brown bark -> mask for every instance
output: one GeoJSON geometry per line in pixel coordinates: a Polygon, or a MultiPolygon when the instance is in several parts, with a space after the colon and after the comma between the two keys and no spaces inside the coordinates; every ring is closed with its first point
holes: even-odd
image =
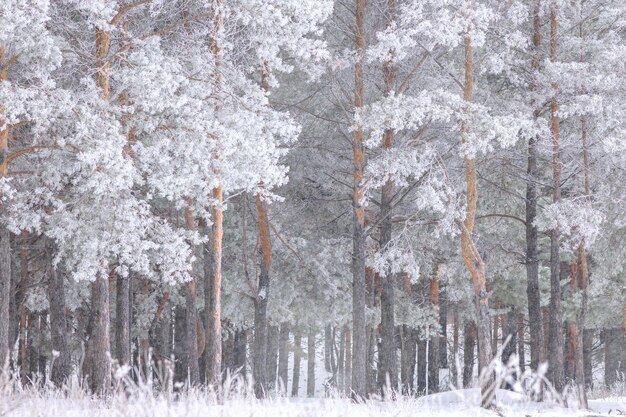
{"type": "MultiPolygon", "coordinates": [[[[493,375],[489,370],[489,365],[492,359],[491,340],[491,323],[489,309],[489,295],[486,288],[486,275],[484,262],[475,245],[472,234],[474,228],[478,198],[475,159],[465,156],[466,194],[466,215],[461,232],[461,251],[466,266],[471,276],[473,283],[477,317],[477,330],[479,349],[479,365],[483,373],[480,378],[481,386],[481,407],[486,408],[492,408],[495,397],[495,387],[493,375]]],[[[464,36],[464,72],[465,76],[464,83],[464,101],[469,104],[473,99],[474,69],[473,64],[473,50],[471,36],[467,32],[464,36]]],[[[471,127],[468,121],[463,121],[461,127],[461,137],[462,143],[466,143],[471,127]]]]}
{"type": "MultiPolygon", "coordinates": [[[[11,290],[11,262],[10,233],[3,224],[0,228],[0,317],[5,318],[0,321],[0,376],[4,375],[5,370],[8,372],[9,358],[9,340],[10,338],[9,325],[11,290]]],[[[8,146],[9,128],[5,126],[0,132],[0,157],[2,162],[0,165],[0,177],[5,177],[8,173],[8,146]]],[[[7,58],[3,45],[0,45],[0,85],[7,80],[7,58]]],[[[0,104],[0,125],[4,124],[1,114],[3,111],[1,102],[0,104]]]]}
{"type": "MultiPolygon", "coordinates": [[[[366,367],[367,355],[367,347],[365,313],[366,296],[365,271],[365,224],[364,201],[365,197],[363,183],[365,153],[363,146],[364,135],[363,126],[359,125],[354,131],[353,144],[353,248],[352,261],[353,283],[353,311],[352,376],[351,385],[352,395],[355,400],[359,400],[365,397],[367,393],[367,371],[366,367]]],[[[356,19],[355,46],[357,57],[355,68],[355,90],[354,107],[357,112],[364,104],[364,84],[363,65],[365,50],[365,0],[356,0],[356,8],[355,15],[356,19]]]]}
{"type": "MultiPolygon", "coordinates": [[[[560,231],[558,225],[550,232],[551,254],[550,261],[551,267],[550,282],[551,286],[550,299],[550,314],[548,352],[549,369],[550,379],[557,392],[564,390],[563,344],[561,300],[560,275],[560,231]]],[[[558,84],[553,82],[552,86],[553,94],[550,101],[551,123],[552,153],[553,183],[553,202],[558,203],[561,199],[561,179],[560,140],[560,123],[558,114],[559,106],[557,95],[558,89],[558,84]]],[[[556,1],[552,0],[550,10],[550,61],[555,64],[557,60],[557,34],[558,26],[556,1]]]]}
{"type": "Polygon", "coordinates": [[[258,398],[264,397],[267,393],[268,387],[266,362],[267,350],[267,334],[268,328],[267,311],[268,299],[270,292],[270,271],[272,260],[272,249],[269,228],[269,223],[267,207],[267,203],[263,199],[259,193],[256,197],[256,206],[258,218],[259,238],[261,256],[260,269],[257,294],[255,300],[255,312],[254,327],[255,331],[253,361],[253,375],[255,386],[255,393],[258,398]]]}
{"type": "MultiPolygon", "coordinates": [[[[212,192],[214,201],[211,211],[211,218],[212,222],[210,244],[211,272],[209,285],[205,285],[205,290],[209,295],[204,297],[208,302],[206,309],[205,326],[207,334],[206,371],[206,379],[209,384],[219,383],[222,365],[221,360],[222,356],[221,301],[222,251],[223,229],[223,191],[222,187],[215,187],[212,192]]],[[[223,59],[222,41],[224,26],[224,7],[223,0],[213,0],[213,29],[209,41],[209,47],[215,62],[215,72],[213,76],[215,85],[215,93],[217,97],[215,109],[216,113],[220,112],[222,105],[222,91],[223,77],[222,73],[223,59]]]]}

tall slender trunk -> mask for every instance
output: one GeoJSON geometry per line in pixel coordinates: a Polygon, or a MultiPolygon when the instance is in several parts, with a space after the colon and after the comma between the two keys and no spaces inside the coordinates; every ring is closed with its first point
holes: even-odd
{"type": "Polygon", "coordinates": [[[61,387],[67,380],[71,371],[71,361],[70,352],[68,348],[67,323],[64,284],[65,277],[62,270],[55,270],[52,264],[54,247],[52,242],[47,242],[46,247],[46,256],[48,283],[49,313],[50,319],[51,348],[53,352],[53,359],[51,367],[51,380],[57,387],[61,387]],[[58,353],[56,356],[54,352],[58,353]]]}
{"type": "MultiPolygon", "coordinates": [[[[535,372],[541,363],[545,362],[546,356],[539,283],[538,234],[535,222],[537,211],[537,188],[539,173],[537,165],[538,153],[537,144],[539,137],[534,135],[529,139],[528,146],[527,177],[526,192],[526,262],[528,307],[530,334],[531,367],[535,372]]],[[[539,68],[541,56],[541,20],[540,16],[541,0],[533,0],[533,56],[531,65],[533,73],[532,91],[537,91],[539,87],[536,74],[539,68]]],[[[537,119],[540,115],[539,105],[535,99],[530,103],[534,109],[534,118],[537,119]]]]}
{"type": "Polygon", "coordinates": [[[518,335],[517,339],[518,343],[518,351],[520,371],[525,373],[526,363],[525,335],[524,314],[520,313],[518,316],[518,323],[517,327],[518,335]]]}
{"type": "Polygon", "coordinates": [[[307,344],[307,397],[314,397],[315,393],[315,360],[316,354],[315,350],[316,346],[316,332],[312,329],[308,331],[307,344]]]}
{"type": "MultiPolygon", "coordinates": [[[[428,390],[429,394],[439,392],[439,374],[440,362],[439,351],[440,329],[436,327],[430,330],[429,346],[428,351],[428,390]]],[[[440,279],[441,267],[436,265],[434,272],[430,279],[430,301],[434,309],[437,316],[439,316],[439,301],[440,279]]]]}
{"type": "MultiPolygon", "coordinates": [[[[211,272],[209,285],[205,286],[205,293],[208,291],[208,296],[205,294],[205,298],[208,302],[205,308],[206,315],[205,320],[205,326],[207,335],[206,364],[206,379],[209,384],[215,384],[220,382],[222,362],[221,295],[223,222],[223,189],[220,185],[212,190],[214,202],[211,208],[211,217],[212,221],[210,243],[211,272]]],[[[223,0],[213,0],[213,29],[209,41],[209,47],[215,62],[215,72],[213,76],[215,85],[215,92],[217,96],[215,112],[219,113],[222,106],[222,94],[223,76],[222,71],[224,59],[222,45],[224,26],[224,7],[223,0]]]]}
{"type": "Polygon", "coordinates": [[[279,387],[285,392],[287,392],[288,380],[288,372],[289,350],[289,325],[286,321],[280,325],[279,343],[278,362],[278,373],[279,387]]]}
{"type": "Polygon", "coordinates": [[[294,356],[293,373],[292,382],[291,397],[297,397],[299,392],[299,388],[300,372],[302,352],[301,341],[301,333],[298,331],[294,331],[294,356]]]}
{"type": "Polygon", "coordinates": [[[346,395],[350,395],[352,392],[352,385],[351,387],[352,379],[352,340],[350,327],[347,324],[344,328],[345,336],[345,377],[344,381],[345,385],[345,391],[346,395]]]}
{"type": "MultiPolygon", "coordinates": [[[[363,182],[365,156],[363,147],[364,133],[362,125],[358,125],[354,132],[353,145],[353,161],[354,165],[353,178],[353,248],[352,261],[353,283],[353,333],[352,370],[351,388],[353,399],[358,400],[365,397],[367,392],[366,364],[367,356],[366,324],[365,317],[366,290],[365,275],[365,235],[364,202],[365,197],[363,182]]],[[[357,111],[364,106],[364,84],[363,65],[365,50],[365,0],[356,0],[356,24],[355,47],[357,55],[357,60],[355,66],[355,98],[354,107],[357,111]]]]}
{"type": "Polygon", "coordinates": [[[22,385],[26,385],[27,381],[27,369],[26,365],[27,359],[27,343],[26,320],[27,316],[26,301],[26,289],[28,286],[28,279],[29,275],[28,270],[28,254],[29,234],[27,230],[22,230],[21,235],[20,266],[20,293],[21,293],[19,305],[20,325],[20,350],[21,362],[20,377],[22,385]]]}
{"type": "MultiPolygon", "coordinates": [[[[198,321],[196,305],[197,289],[195,278],[193,276],[193,271],[191,271],[192,278],[185,284],[184,288],[185,296],[185,336],[184,341],[185,351],[184,355],[185,359],[185,367],[187,382],[190,387],[198,385],[200,381],[198,356],[198,321]]],[[[189,199],[185,208],[185,225],[187,230],[192,231],[195,229],[193,210],[191,201],[189,199]]]]}
{"type": "Polygon", "coordinates": [[[131,350],[130,331],[131,319],[130,302],[131,274],[126,278],[117,275],[116,282],[116,317],[115,330],[116,358],[120,365],[130,365],[131,361],[131,350]]]}
{"type": "MultiPolygon", "coordinates": [[[[389,267],[382,278],[381,293],[381,323],[380,327],[381,347],[379,354],[380,379],[379,383],[380,388],[384,388],[388,377],[391,391],[391,399],[395,396],[394,392],[398,385],[398,377],[395,335],[394,309],[395,301],[395,277],[389,267]]],[[[382,188],[380,210],[380,248],[382,252],[388,251],[392,236],[392,202],[394,186],[392,179],[388,179],[382,188]]],[[[390,49],[389,54],[390,58],[386,60],[383,66],[384,90],[386,95],[393,94],[396,77],[396,73],[393,60],[394,49],[390,49]]],[[[396,0],[387,0],[387,27],[391,27],[395,16],[396,0]]],[[[386,152],[393,147],[394,135],[393,130],[389,129],[383,133],[383,147],[386,152]]],[[[386,389],[381,392],[385,395],[386,389]]]]}
{"type": "Polygon", "coordinates": [[[414,380],[416,361],[416,346],[415,333],[413,329],[406,325],[401,325],[401,340],[402,344],[401,353],[401,391],[403,395],[412,395],[414,392],[414,380]]]}
{"type": "Polygon", "coordinates": [[[333,347],[332,344],[332,328],[330,324],[324,328],[324,366],[326,372],[331,372],[332,368],[331,367],[331,356],[333,347]]]}
{"type": "MultiPolygon", "coordinates": [[[[0,376],[5,376],[4,372],[8,370],[10,345],[9,347],[10,333],[10,329],[8,317],[10,316],[11,282],[11,261],[10,232],[3,223],[0,227],[0,317],[5,318],[0,321],[0,376]]],[[[8,148],[9,128],[5,126],[0,132],[0,159],[2,162],[0,166],[0,178],[8,176],[8,148]]],[[[0,85],[7,80],[7,66],[3,64],[0,70],[0,85]]],[[[6,62],[5,50],[3,45],[0,45],[0,62],[6,62]]],[[[2,103],[0,103],[0,124],[4,124],[1,114],[2,103]]]]}
{"type": "Polygon", "coordinates": [[[277,375],[279,340],[280,331],[278,326],[270,325],[272,326],[268,326],[268,332],[266,364],[268,386],[268,390],[274,391],[276,387],[277,375]]]}
{"type": "Polygon", "coordinates": [[[258,289],[255,301],[255,306],[254,327],[255,331],[253,361],[253,375],[255,387],[255,393],[258,398],[264,397],[267,392],[267,369],[266,365],[267,347],[267,333],[268,329],[267,316],[267,311],[268,299],[270,292],[270,271],[272,259],[272,251],[269,228],[269,222],[267,208],[267,204],[263,199],[259,193],[256,197],[256,206],[258,218],[260,247],[261,255],[260,270],[258,282],[258,289]]]}
{"type": "Polygon", "coordinates": [[[247,330],[235,330],[234,339],[234,345],[233,360],[235,369],[245,378],[247,374],[246,365],[246,357],[247,335],[247,330]]]}
{"type": "MultiPolygon", "coordinates": [[[[493,375],[489,368],[489,364],[492,359],[491,340],[491,324],[489,308],[489,295],[486,288],[486,275],[484,262],[475,245],[472,234],[474,228],[478,198],[475,159],[465,156],[466,192],[466,214],[461,233],[461,251],[466,266],[472,278],[477,316],[477,330],[479,349],[479,365],[483,374],[480,378],[481,388],[481,408],[492,408],[495,397],[495,388],[493,375]]],[[[473,99],[474,70],[473,63],[473,51],[471,35],[467,32],[464,36],[464,101],[469,104],[473,99]]],[[[466,143],[471,129],[470,123],[466,120],[462,122],[461,130],[462,143],[466,143]]]]}
{"type": "Polygon", "coordinates": [[[109,277],[98,274],[95,280],[92,284],[91,293],[91,312],[87,329],[88,338],[86,349],[85,359],[83,363],[83,376],[87,379],[90,390],[95,394],[100,395],[104,395],[109,391],[111,381],[110,342],[110,335],[109,288],[109,277]]]}
{"type": "Polygon", "coordinates": [[[472,321],[467,321],[464,326],[464,365],[462,379],[464,388],[469,388],[472,382],[474,363],[474,355],[476,344],[476,324],[472,321]]]}
{"type": "Polygon", "coordinates": [[[439,298],[439,322],[441,333],[439,340],[439,364],[441,368],[449,368],[448,357],[448,341],[447,337],[448,319],[448,303],[446,286],[440,283],[439,298]]]}
{"type": "MultiPolygon", "coordinates": [[[[558,393],[564,389],[563,344],[561,300],[560,275],[560,230],[558,224],[550,233],[551,256],[550,261],[551,266],[550,281],[551,286],[550,297],[550,313],[548,355],[549,366],[551,381],[558,393]]],[[[558,203],[561,199],[561,177],[560,142],[559,107],[557,95],[558,91],[558,83],[552,82],[552,95],[550,104],[551,118],[553,185],[553,202],[558,203]]],[[[557,63],[557,32],[558,28],[557,11],[557,2],[553,0],[550,7],[550,62],[557,63]]]]}
{"type": "MultiPolygon", "coordinates": [[[[89,385],[93,393],[104,395],[110,390],[111,367],[109,355],[110,343],[109,278],[98,274],[91,287],[91,312],[88,333],[89,337],[87,344],[85,358],[83,364],[83,375],[88,378],[89,385]]],[[[103,100],[108,102],[110,97],[110,65],[109,54],[111,38],[109,32],[96,27],[95,39],[96,45],[96,84],[103,100]]]]}
{"type": "Polygon", "coordinates": [[[458,309],[456,306],[454,310],[453,323],[453,331],[452,354],[452,363],[450,368],[451,378],[452,378],[451,382],[455,388],[461,388],[459,377],[459,332],[459,324],[458,309]]]}
{"type": "Polygon", "coordinates": [[[338,353],[337,364],[337,389],[338,393],[345,392],[345,346],[346,338],[345,329],[342,329],[340,333],[338,353]]]}

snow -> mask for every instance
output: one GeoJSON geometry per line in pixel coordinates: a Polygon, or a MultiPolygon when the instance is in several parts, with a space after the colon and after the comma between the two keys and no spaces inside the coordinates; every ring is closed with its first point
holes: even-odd
{"type": "Polygon", "coordinates": [[[477,388],[435,394],[415,399],[404,399],[394,402],[372,400],[362,404],[354,404],[350,400],[341,398],[276,398],[261,401],[241,395],[219,404],[209,399],[213,398],[198,392],[189,395],[179,401],[163,397],[155,398],[143,395],[128,399],[120,394],[105,402],[76,394],[69,394],[69,398],[60,398],[58,393],[53,396],[30,394],[0,402],[0,415],[14,417],[30,416],[81,417],[85,415],[96,417],[112,416],[155,417],[201,416],[242,417],[286,416],[311,417],[315,416],[334,417],[350,416],[363,417],[370,416],[393,417],[425,416],[458,417],[502,415],[508,417],[543,416],[613,416],[626,414],[626,397],[590,400],[591,410],[583,411],[562,408],[554,404],[529,402],[523,395],[503,390],[497,392],[497,409],[491,412],[477,407],[479,392],[477,388]]]}

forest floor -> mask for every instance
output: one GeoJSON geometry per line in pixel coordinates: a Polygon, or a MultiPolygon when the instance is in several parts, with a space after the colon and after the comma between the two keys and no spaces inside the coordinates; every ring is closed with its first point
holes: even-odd
{"type": "Polygon", "coordinates": [[[349,417],[423,417],[480,417],[495,416],[516,417],[539,416],[543,417],[560,416],[626,416],[626,397],[615,397],[589,400],[591,410],[566,409],[553,404],[529,402],[522,395],[502,390],[498,391],[497,407],[495,411],[487,411],[477,407],[478,389],[470,389],[441,393],[415,399],[404,399],[393,402],[369,401],[363,404],[355,404],[346,399],[296,398],[278,398],[261,401],[244,397],[227,400],[222,404],[217,404],[198,394],[175,400],[145,396],[129,399],[122,395],[114,397],[106,401],[97,400],[85,395],[71,394],[65,396],[34,392],[8,396],[3,399],[0,393],[0,416],[21,417],[115,417],[218,417],[349,417]]]}

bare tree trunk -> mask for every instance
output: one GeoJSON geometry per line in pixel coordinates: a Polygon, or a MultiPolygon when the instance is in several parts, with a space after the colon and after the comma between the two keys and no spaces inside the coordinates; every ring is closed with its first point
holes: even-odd
{"type": "Polygon", "coordinates": [[[311,329],[308,333],[307,344],[307,397],[314,397],[315,393],[315,358],[316,354],[315,350],[316,346],[316,335],[315,331],[311,329]]]}
{"type": "Polygon", "coordinates": [[[620,381],[620,378],[622,373],[626,374],[626,365],[624,362],[624,346],[626,346],[626,331],[622,328],[611,328],[609,329],[604,329],[604,382],[606,387],[610,388],[620,381]]]}
{"type": "Polygon", "coordinates": [[[592,376],[593,362],[592,353],[593,349],[594,329],[584,329],[583,334],[583,348],[584,374],[585,384],[588,390],[589,389],[593,388],[593,381],[592,376]]]}
{"type": "Polygon", "coordinates": [[[352,340],[350,327],[346,325],[344,329],[345,335],[345,380],[344,378],[345,386],[345,391],[346,395],[350,395],[352,392],[352,385],[351,387],[352,379],[352,340]]]}
{"type": "MultiPolygon", "coordinates": [[[[365,273],[365,222],[364,203],[365,197],[363,184],[364,164],[365,155],[363,145],[364,135],[363,126],[359,125],[354,131],[353,146],[353,160],[354,164],[353,179],[353,248],[352,261],[353,283],[353,329],[352,374],[351,389],[353,398],[358,401],[366,396],[367,392],[366,362],[367,356],[366,324],[365,317],[366,292],[365,273]]],[[[356,111],[364,106],[364,90],[363,65],[365,50],[365,0],[356,0],[356,28],[355,47],[357,55],[357,60],[355,66],[355,98],[354,107],[356,111]]]]}
{"type": "MultiPolygon", "coordinates": [[[[495,390],[493,374],[489,369],[489,364],[492,359],[491,340],[491,323],[489,309],[489,295],[486,288],[486,275],[484,262],[476,247],[472,235],[475,221],[478,198],[475,159],[464,156],[466,179],[466,216],[462,225],[461,238],[461,251],[466,266],[472,277],[477,315],[477,329],[479,349],[479,364],[483,374],[480,378],[481,384],[481,408],[492,408],[495,397],[495,390]]],[[[464,36],[464,101],[469,104],[473,99],[473,91],[474,77],[472,40],[468,31],[464,36]]],[[[468,121],[463,121],[461,127],[462,143],[466,143],[471,127],[468,121]]]]}
{"type": "Polygon", "coordinates": [[[50,320],[51,346],[53,353],[53,359],[51,367],[51,380],[57,387],[61,387],[67,380],[71,371],[71,362],[70,353],[68,347],[66,309],[65,300],[64,281],[65,277],[61,270],[55,270],[52,265],[53,251],[53,246],[52,242],[47,242],[46,248],[49,308],[50,320]],[[58,353],[56,356],[54,352],[58,353]]]}
{"type": "Polygon", "coordinates": [[[476,344],[476,326],[474,322],[466,321],[464,328],[464,354],[463,383],[463,387],[467,388],[471,387],[474,364],[474,355],[476,344]]]}
{"type": "Polygon", "coordinates": [[[461,388],[459,377],[459,326],[458,309],[456,306],[454,310],[453,323],[453,331],[452,354],[452,363],[450,368],[451,372],[452,382],[453,387],[457,388],[461,388]]]}
{"type": "Polygon", "coordinates": [[[297,397],[299,393],[299,387],[300,371],[302,351],[301,342],[301,335],[299,331],[294,331],[294,358],[293,371],[291,397],[297,397]]]}
{"type": "Polygon", "coordinates": [[[340,335],[339,349],[337,363],[337,369],[338,373],[337,380],[337,389],[339,393],[345,392],[345,350],[346,334],[345,329],[342,329],[340,335]]]}
{"type": "Polygon", "coordinates": [[[253,374],[255,386],[255,393],[258,398],[262,398],[266,395],[268,388],[266,360],[267,352],[267,333],[268,329],[267,318],[267,307],[270,290],[270,271],[272,259],[272,251],[269,230],[269,222],[267,210],[267,204],[259,194],[256,198],[256,205],[258,217],[260,250],[261,252],[261,261],[258,285],[258,291],[255,300],[255,309],[254,330],[255,328],[253,363],[253,374]]]}
{"type": "Polygon", "coordinates": [[[119,276],[116,277],[116,315],[115,332],[116,358],[120,365],[130,365],[131,361],[131,355],[130,328],[131,322],[130,299],[131,275],[126,278],[119,276]]]}
{"type": "MultiPolygon", "coordinates": [[[[563,349],[562,317],[561,304],[560,271],[560,232],[558,224],[550,233],[551,253],[550,263],[551,267],[550,281],[551,285],[550,300],[550,313],[548,355],[550,379],[558,393],[564,390],[563,349]]],[[[559,107],[557,96],[558,87],[557,83],[552,83],[553,94],[550,102],[551,116],[553,185],[553,203],[561,201],[561,171],[560,148],[559,142],[560,138],[560,131],[558,111],[559,107]]],[[[555,0],[552,0],[550,8],[550,61],[555,64],[557,60],[557,5],[555,0]]]]}
{"type": "Polygon", "coordinates": [[[401,355],[401,375],[402,395],[412,395],[414,392],[414,380],[416,361],[416,342],[414,332],[415,331],[406,325],[401,325],[401,340],[402,344],[401,355]]]}
{"type": "MultiPolygon", "coordinates": [[[[431,330],[429,342],[428,357],[428,376],[428,390],[429,394],[435,393],[439,391],[439,370],[440,366],[439,357],[439,350],[440,330],[436,327],[431,330]]],[[[438,317],[440,312],[439,307],[440,274],[441,269],[439,265],[437,265],[433,274],[430,279],[430,301],[434,309],[438,317]]]]}
{"type": "Polygon", "coordinates": [[[518,351],[520,371],[525,373],[526,362],[525,339],[525,333],[524,316],[523,312],[518,315],[517,329],[518,333],[517,342],[518,340],[518,351]]]}
{"type": "Polygon", "coordinates": [[[234,337],[234,350],[233,354],[234,358],[234,365],[235,369],[239,371],[244,378],[247,374],[246,365],[246,356],[247,336],[247,332],[244,330],[236,330],[234,337]]]}
{"type": "Polygon", "coordinates": [[[288,371],[289,349],[289,325],[287,322],[283,322],[280,327],[279,343],[278,362],[278,373],[279,387],[285,392],[287,392],[288,382],[288,371]]]}
{"type": "Polygon", "coordinates": [[[428,371],[426,366],[427,362],[427,340],[424,339],[424,336],[420,330],[419,339],[417,343],[417,395],[425,395],[427,388],[426,382],[427,378],[426,376],[428,371]]]}
{"type": "Polygon", "coordinates": [[[276,388],[277,374],[278,357],[279,345],[279,326],[268,326],[268,340],[266,362],[267,373],[268,383],[268,390],[272,391],[276,388]]]}
{"type": "Polygon", "coordinates": [[[449,368],[448,359],[448,341],[447,337],[448,319],[448,303],[446,287],[440,284],[439,299],[439,322],[441,330],[441,333],[439,341],[439,363],[441,368],[449,368]]]}
{"type": "MultiPolygon", "coordinates": [[[[10,328],[9,324],[11,296],[11,257],[10,234],[6,226],[0,224],[0,317],[5,318],[0,321],[0,376],[5,376],[5,370],[8,374],[10,345],[9,347],[10,335],[10,328]]],[[[9,129],[6,127],[0,131],[0,157],[2,161],[0,168],[0,177],[6,177],[8,173],[8,147],[9,129]]],[[[0,85],[7,80],[7,66],[4,64],[0,70],[0,85]]],[[[4,46],[0,44],[0,61],[6,60],[4,46]]],[[[0,124],[4,124],[4,120],[0,118],[0,124]]]]}
{"type": "MultiPolygon", "coordinates": [[[[212,192],[215,201],[211,209],[212,224],[211,229],[210,247],[211,271],[209,285],[204,289],[209,294],[204,296],[208,303],[205,308],[206,315],[205,320],[205,326],[207,335],[206,370],[206,379],[209,384],[215,384],[221,382],[222,356],[221,297],[222,255],[223,225],[223,187],[215,187],[212,192]]],[[[213,0],[213,29],[209,41],[209,47],[215,62],[215,71],[214,76],[216,100],[215,112],[219,113],[222,106],[222,88],[223,80],[222,69],[224,60],[222,47],[224,24],[224,7],[223,0],[213,0]]]]}
{"type": "MultiPolygon", "coordinates": [[[[398,382],[397,358],[395,336],[394,307],[395,276],[391,272],[391,268],[388,269],[382,278],[381,289],[381,323],[380,327],[381,349],[379,353],[380,379],[379,383],[380,389],[384,387],[388,377],[391,391],[391,398],[395,398],[394,390],[397,390],[398,382]]],[[[391,202],[393,197],[394,185],[392,180],[388,179],[382,188],[380,210],[380,250],[384,252],[389,250],[392,234],[392,209],[391,202]]],[[[383,64],[384,90],[386,95],[393,94],[396,77],[396,73],[393,61],[393,49],[389,51],[390,58],[383,64]]],[[[387,0],[387,28],[393,24],[396,6],[396,0],[387,0]]],[[[383,149],[388,150],[393,147],[394,137],[394,131],[388,128],[383,135],[383,149]]],[[[383,389],[381,394],[385,395],[386,390],[383,389]]]]}
{"type": "Polygon", "coordinates": [[[20,332],[20,353],[21,359],[20,378],[23,386],[27,385],[27,369],[26,365],[27,359],[27,343],[26,320],[27,316],[26,301],[26,289],[28,286],[28,279],[29,275],[28,270],[28,252],[29,236],[28,231],[22,229],[21,236],[20,261],[20,294],[19,298],[20,332]]]}
{"type": "Polygon", "coordinates": [[[332,341],[332,330],[331,325],[327,325],[324,329],[324,366],[326,372],[332,372],[331,362],[332,348],[333,350],[332,341]]]}
{"type": "MultiPolygon", "coordinates": [[[[196,305],[197,291],[196,282],[192,272],[192,277],[189,281],[185,283],[185,341],[185,369],[187,377],[187,382],[190,387],[198,385],[200,381],[198,358],[199,358],[198,343],[198,321],[196,305]]],[[[187,230],[192,231],[195,229],[192,203],[188,199],[185,211],[185,224],[187,230]]]]}
{"type": "Polygon", "coordinates": [[[110,332],[109,327],[110,323],[109,300],[109,282],[108,277],[98,274],[95,281],[92,283],[91,294],[91,312],[87,329],[88,338],[86,349],[85,359],[83,363],[83,376],[87,379],[90,390],[95,394],[100,395],[104,395],[109,391],[111,382],[110,341],[110,332]]]}
{"type": "MultiPolygon", "coordinates": [[[[526,195],[526,263],[528,308],[530,332],[531,369],[536,371],[541,363],[545,362],[546,356],[542,313],[541,308],[539,282],[538,234],[535,222],[537,211],[537,188],[539,173],[537,166],[538,153],[537,144],[539,137],[534,136],[529,139],[528,150],[526,195]]],[[[532,90],[536,92],[539,88],[536,77],[541,57],[541,20],[540,16],[541,0],[533,0],[533,54],[532,63],[533,77],[532,90]]],[[[539,105],[534,98],[531,103],[534,108],[534,119],[538,118],[540,114],[539,105]]],[[[541,400],[541,394],[538,399],[541,400]]]]}

